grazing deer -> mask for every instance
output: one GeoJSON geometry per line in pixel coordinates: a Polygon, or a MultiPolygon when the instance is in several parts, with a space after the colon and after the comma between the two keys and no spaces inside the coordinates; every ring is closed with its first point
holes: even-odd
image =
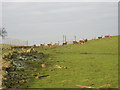
{"type": "Polygon", "coordinates": [[[87,42],[89,40],[85,39],[84,41],[87,42]]]}
{"type": "Polygon", "coordinates": [[[52,46],[56,46],[55,47],[60,45],[58,44],[60,43],[56,43],[52,46]]]}
{"type": "Polygon", "coordinates": [[[36,47],[36,44],[34,44],[33,47],[36,47]]]}
{"type": "Polygon", "coordinates": [[[59,40],[58,43],[55,43],[54,46],[59,46],[59,40]]]}
{"type": "Polygon", "coordinates": [[[80,44],[84,44],[85,42],[85,40],[80,40],[80,42],[79,40],[80,44]]]}
{"type": "Polygon", "coordinates": [[[106,38],[111,38],[113,36],[108,35],[106,36],[104,37],[106,38]]]}
{"type": "Polygon", "coordinates": [[[44,47],[45,45],[44,44],[40,44],[40,47],[44,47]]]}
{"type": "Polygon", "coordinates": [[[103,35],[100,36],[102,37],[98,37],[98,39],[102,39],[103,35]]]}
{"type": "Polygon", "coordinates": [[[98,39],[102,39],[102,37],[98,37],[98,39]]]}
{"type": "Polygon", "coordinates": [[[52,42],[50,44],[46,44],[49,46],[47,47],[52,47],[52,42]]]}
{"type": "Polygon", "coordinates": [[[67,45],[67,42],[66,42],[61,45],[67,45]]]}
{"type": "Polygon", "coordinates": [[[73,41],[73,44],[78,44],[78,42],[77,41],[73,41]]]}
{"type": "Polygon", "coordinates": [[[91,39],[94,40],[96,40],[96,38],[91,39]]]}

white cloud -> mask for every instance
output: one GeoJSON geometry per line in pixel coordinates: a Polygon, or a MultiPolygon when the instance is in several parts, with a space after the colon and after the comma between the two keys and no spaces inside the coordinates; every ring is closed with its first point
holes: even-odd
{"type": "Polygon", "coordinates": [[[24,39],[32,41],[30,42],[34,41],[37,43],[43,42],[44,41],[48,43],[52,41],[56,41],[61,40],[61,36],[64,34],[66,34],[68,38],[66,39],[69,39],[73,37],[75,35],[77,35],[78,38],[85,38],[85,37],[89,38],[93,37],[97,35],[105,34],[109,33],[114,35],[117,34],[118,29],[117,28],[117,22],[118,16],[117,18],[118,13],[117,6],[118,8],[117,3],[5,3],[7,2],[3,3],[3,22],[6,27],[7,28],[9,37],[21,39],[24,39]],[[82,35],[81,33],[82,31],[82,35]]]}

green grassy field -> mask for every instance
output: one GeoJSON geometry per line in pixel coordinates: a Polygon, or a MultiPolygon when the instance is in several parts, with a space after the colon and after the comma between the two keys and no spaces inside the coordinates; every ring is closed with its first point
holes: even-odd
{"type": "Polygon", "coordinates": [[[115,37],[109,38],[105,38],[101,40],[92,40],[82,45],[76,45],[70,44],[72,45],[61,46],[54,48],[36,48],[37,51],[42,52],[46,54],[49,54],[49,57],[46,63],[47,63],[47,67],[42,69],[42,72],[41,70],[36,72],[37,73],[41,72],[49,75],[48,77],[45,77],[41,79],[36,79],[33,77],[31,77],[29,82],[21,86],[20,88],[81,88],[76,86],[77,85],[89,86],[99,88],[117,88],[118,86],[118,38],[116,35],[115,37]],[[65,68],[57,68],[55,67],[56,65],[64,67],[67,67],[65,68]]]}
{"type": "Polygon", "coordinates": [[[0,45],[0,55],[9,51],[11,50],[2,50],[2,48],[12,48],[10,47],[14,45],[1,44],[0,45]]]}

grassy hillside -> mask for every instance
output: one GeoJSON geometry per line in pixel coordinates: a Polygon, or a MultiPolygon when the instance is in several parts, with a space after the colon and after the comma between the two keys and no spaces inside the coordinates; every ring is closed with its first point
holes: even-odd
{"type": "Polygon", "coordinates": [[[2,47],[4,49],[8,48],[12,48],[10,47],[14,45],[1,44],[0,45],[0,54],[6,53],[7,52],[11,50],[2,50],[2,47]]]}
{"type": "Polygon", "coordinates": [[[31,78],[30,82],[29,82],[24,85],[20,87],[22,88],[80,88],[75,85],[92,86],[90,87],[105,88],[114,88],[118,87],[118,37],[114,36],[116,37],[109,38],[105,38],[101,40],[92,40],[82,45],[72,45],[74,44],[64,46],[60,46],[55,48],[37,48],[36,50],[40,52],[42,52],[49,55],[47,67],[41,71],[35,73],[45,73],[49,75],[48,77],[43,77],[45,78],[39,79],[31,78]],[[61,66],[61,68],[57,67],[55,66],[61,66]]]}

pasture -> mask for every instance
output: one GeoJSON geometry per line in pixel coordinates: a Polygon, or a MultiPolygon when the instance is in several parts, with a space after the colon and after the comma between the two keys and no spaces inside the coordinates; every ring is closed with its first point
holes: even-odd
{"type": "Polygon", "coordinates": [[[13,45],[1,44],[0,45],[0,54],[5,53],[11,50],[8,49],[12,47],[10,46],[14,46],[13,45]],[[2,50],[2,49],[6,49],[7,50],[2,50]]]}
{"type": "MultiPolygon", "coordinates": [[[[46,48],[37,48],[35,49],[39,52],[42,52],[49,55],[49,57],[46,62],[46,67],[41,70],[32,73],[35,73],[33,74],[40,73],[41,73],[49,75],[49,76],[38,79],[35,78],[31,76],[29,82],[25,83],[26,84],[20,86],[20,88],[83,88],[80,86],[88,86],[96,88],[118,88],[118,38],[119,37],[115,36],[111,38],[104,38],[100,40],[90,40],[84,44],[80,45],[76,44],[71,44],[63,46],[59,46],[54,48],[44,47],[46,48]]],[[[38,64],[38,69],[40,68],[38,64]]]]}

